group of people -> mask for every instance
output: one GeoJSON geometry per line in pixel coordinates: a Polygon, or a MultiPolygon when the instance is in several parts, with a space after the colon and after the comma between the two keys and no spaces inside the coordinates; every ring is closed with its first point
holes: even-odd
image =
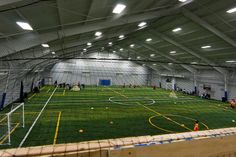
{"type": "Polygon", "coordinates": [[[78,82],[78,84],[73,86],[70,84],[66,83],[62,83],[58,84],[57,81],[57,79],[54,83],[55,88],[57,86],[59,86],[59,88],[63,88],[71,90],[76,86],[79,90],[84,89],[85,89],[85,84],[80,84],[80,82],[78,82]]]}

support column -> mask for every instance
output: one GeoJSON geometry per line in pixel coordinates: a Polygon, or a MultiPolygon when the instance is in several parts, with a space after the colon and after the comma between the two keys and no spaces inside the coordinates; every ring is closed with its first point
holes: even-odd
{"type": "Polygon", "coordinates": [[[196,95],[198,91],[197,90],[197,82],[196,73],[194,73],[194,91],[196,95]]]}
{"type": "Polygon", "coordinates": [[[172,82],[171,80],[172,84],[172,90],[176,90],[177,89],[176,84],[176,80],[173,76],[172,78],[172,82]]]}
{"type": "Polygon", "coordinates": [[[228,88],[227,90],[228,80],[227,75],[224,75],[224,95],[225,101],[228,101],[228,88]]]}

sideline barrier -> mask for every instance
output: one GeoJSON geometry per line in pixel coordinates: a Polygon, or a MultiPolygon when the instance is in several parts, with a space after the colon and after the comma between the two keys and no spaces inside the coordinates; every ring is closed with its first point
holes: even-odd
{"type": "Polygon", "coordinates": [[[167,156],[169,157],[190,156],[213,157],[222,156],[226,155],[227,156],[231,155],[232,157],[236,157],[236,127],[230,128],[210,130],[205,131],[171,134],[152,136],[147,136],[133,137],[114,139],[92,141],[75,143],[42,146],[13,149],[0,150],[0,156],[8,157],[13,156],[62,156],[75,157],[73,156],[82,157],[124,157],[128,156],[137,157],[150,157],[159,156],[163,157],[167,156]]]}

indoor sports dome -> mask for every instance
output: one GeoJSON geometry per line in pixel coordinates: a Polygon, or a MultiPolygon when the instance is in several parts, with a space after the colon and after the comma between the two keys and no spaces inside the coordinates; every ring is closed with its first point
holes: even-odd
{"type": "Polygon", "coordinates": [[[0,157],[22,156],[91,157],[227,157],[236,157],[236,0],[230,0],[60,0],[0,0],[0,157]]]}

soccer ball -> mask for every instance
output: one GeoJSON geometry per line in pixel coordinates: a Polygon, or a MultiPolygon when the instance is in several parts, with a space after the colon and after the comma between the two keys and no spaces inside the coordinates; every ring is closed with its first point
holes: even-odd
{"type": "Polygon", "coordinates": [[[233,123],[235,123],[235,120],[232,120],[233,123]]]}
{"type": "Polygon", "coordinates": [[[105,108],[108,109],[108,107],[105,108]]]}
{"type": "Polygon", "coordinates": [[[92,110],[95,108],[91,107],[91,111],[92,110]]]}
{"type": "Polygon", "coordinates": [[[81,129],[78,131],[81,133],[83,133],[83,130],[81,129]]]}
{"type": "Polygon", "coordinates": [[[113,124],[113,121],[110,121],[110,124],[113,124]]]}

